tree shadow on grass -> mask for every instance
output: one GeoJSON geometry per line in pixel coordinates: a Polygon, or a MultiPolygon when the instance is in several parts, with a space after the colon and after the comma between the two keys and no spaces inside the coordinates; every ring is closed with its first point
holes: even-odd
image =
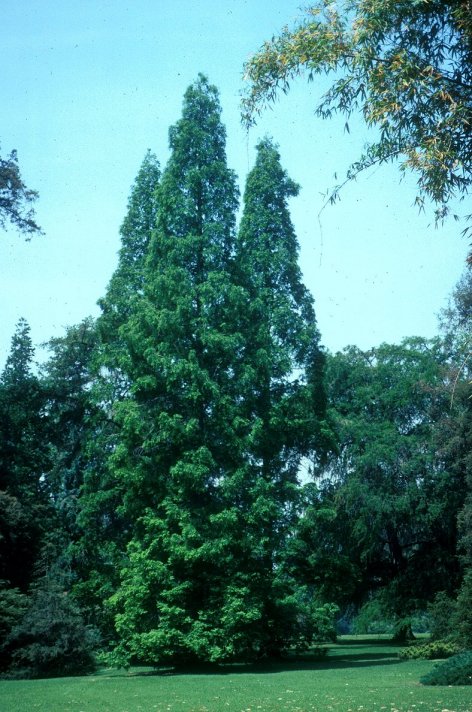
{"type": "Polygon", "coordinates": [[[324,656],[310,654],[294,655],[279,659],[265,659],[254,662],[244,663],[178,665],[149,669],[132,669],[128,671],[115,671],[112,676],[166,676],[189,675],[218,675],[225,676],[243,674],[269,674],[300,671],[335,670],[372,667],[399,664],[399,660],[392,644],[385,641],[377,641],[365,640],[361,643],[348,641],[329,648],[324,656]],[[373,650],[373,646],[378,646],[379,650],[373,650]]]}

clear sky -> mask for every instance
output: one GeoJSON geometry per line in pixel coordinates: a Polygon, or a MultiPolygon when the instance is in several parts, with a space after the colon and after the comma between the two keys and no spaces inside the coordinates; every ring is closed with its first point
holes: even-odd
{"type": "MultiPolygon", "coordinates": [[[[313,293],[323,344],[334,351],[353,343],[366,348],[412,335],[432,336],[436,331],[436,317],[462,272],[468,246],[454,220],[436,231],[431,212],[421,216],[413,206],[416,179],[408,177],[400,184],[398,166],[390,165],[364,175],[344,190],[341,202],[320,212],[325,191],[339,180],[369,138],[362,122],[351,122],[349,134],[343,131],[344,119],[326,122],[313,116],[316,101],[326,84],[309,85],[301,79],[247,135],[239,122],[244,61],[286,23],[291,24],[300,13],[297,0],[70,0],[3,0],[1,13],[0,134],[2,156],[16,148],[26,184],[40,192],[36,216],[46,234],[27,243],[14,231],[0,234],[0,368],[5,361],[16,322],[22,316],[29,321],[36,346],[90,315],[98,315],[97,299],[102,296],[116,264],[121,220],[125,216],[128,193],[147,149],[151,147],[164,167],[168,157],[168,128],[179,118],[184,91],[201,71],[219,88],[228,138],[228,164],[239,176],[241,188],[254,159],[254,144],[267,133],[279,143],[283,165],[303,189],[292,202],[292,214],[301,246],[300,259],[307,285],[313,293]]],[[[471,205],[460,207],[465,214],[471,205]]]]}

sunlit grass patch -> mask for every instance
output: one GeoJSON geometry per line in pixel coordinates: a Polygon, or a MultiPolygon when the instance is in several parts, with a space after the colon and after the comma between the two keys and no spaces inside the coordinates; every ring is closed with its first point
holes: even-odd
{"type": "Polygon", "coordinates": [[[184,673],[168,670],[156,672],[149,668],[134,668],[129,672],[102,669],[99,674],[86,677],[28,681],[5,681],[0,683],[0,712],[287,712],[472,712],[472,688],[427,688],[419,684],[420,677],[428,672],[435,663],[428,661],[414,661],[400,662],[397,657],[398,647],[385,640],[354,639],[350,638],[330,647],[328,656],[323,662],[306,656],[302,659],[254,665],[223,666],[213,672],[193,671],[184,673]]]}

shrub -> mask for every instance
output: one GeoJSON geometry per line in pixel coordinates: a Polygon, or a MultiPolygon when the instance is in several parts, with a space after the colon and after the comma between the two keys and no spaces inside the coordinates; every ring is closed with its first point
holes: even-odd
{"type": "Polygon", "coordinates": [[[296,635],[292,639],[292,646],[299,651],[311,649],[321,643],[330,642],[335,642],[337,637],[336,628],[336,618],[339,612],[338,605],[331,603],[326,603],[322,604],[314,599],[308,597],[304,599],[299,593],[294,599],[295,603],[294,607],[296,618],[296,626],[292,629],[296,631],[296,635]]]}
{"type": "Polygon", "coordinates": [[[411,618],[407,617],[408,618],[402,618],[397,620],[395,624],[392,640],[393,642],[406,644],[410,641],[414,640],[415,637],[413,633],[412,628],[411,618]]]}
{"type": "Polygon", "coordinates": [[[317,642],[335,642],[337,637],[336,628],[336,617],[339,612],[339,609],[337,605],[332,603],[327,603],[315,607],[312,611],[311,626],[312,624],[312,639],[317,642]]]}
{"type": "Polygon", "coordinates": [[[401,650],[398,655],[401,660],[422,659],[436,659],[447,658],[457,654],[460,650],[459,646],[455,643],[448,641],[432,641],[432,642],[420,644],[415,644],[401,650]]]}
{"type": "Polygon", "coordinates": [[[472,651],[468,651],[454,656],[450,658],[434,668],[430,673],[422,677],[420,681],[425,685],[472,685],[472,651]]]}
{"type": "Polygon", "coordinates": [[[430,631],[430,617],[427,611],[416,611],[411,617],[411,626],[414,634],[429,633],[430,631]]]}
{"type": "Polygon", "coordinates": [[[9,672],[12,677],[45,677],[88,673],[95,668],[93,650],[99,640],[97,634],[86,626],[74,601],[57,585],[51,584],[43,585],[32,592],[28,608],[21,620],[13,629],[7,639],[7,646],[13,662],[9,672]]]}
{"type": "Polygon", "coordinates": [[[466,573],[457,600],[456,614],[454,619],[456,632],[455,636],[461,645],[467,649],[472,648],[472,570],[466,573]]]}
{"type": "Polygon", "coordinates": [[[450,598],[444,591],[436,594],[434,601],[428,605],[428,610],[430,621],[430,634],[432,640],[443,640],[449,638],[454,632],[454,621],[456,613],[456,602],[450,598]]]}

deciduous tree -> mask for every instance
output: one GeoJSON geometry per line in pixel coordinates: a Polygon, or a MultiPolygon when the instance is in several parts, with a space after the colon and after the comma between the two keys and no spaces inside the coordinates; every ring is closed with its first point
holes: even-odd
{"type": "Polygon", "coordinates": [[[339,449],[325,473],[325,482],[322,486],[321,506],[331,508],[339,519],[338,531],[343,520],[348,523],[350,533],[339,546],[354,565],[359,578],[352,595],[359,600],[379,588],[384,590],[383,600],[389,604],[391,613],[401,616],[423,605],[438,589],[454,592],[460,580],[460,570],[455,553],[457,541],[457,515],[464,500],[464,473],[450,468],[434,443],[435,427],[449,403],[447,357],[440,343],[431,343],[418,338],[404,341],[401,345],[383,345],[368,352],[351,347],[329,359],[327,374],[328,393],[339,438],[339,449]]]}

